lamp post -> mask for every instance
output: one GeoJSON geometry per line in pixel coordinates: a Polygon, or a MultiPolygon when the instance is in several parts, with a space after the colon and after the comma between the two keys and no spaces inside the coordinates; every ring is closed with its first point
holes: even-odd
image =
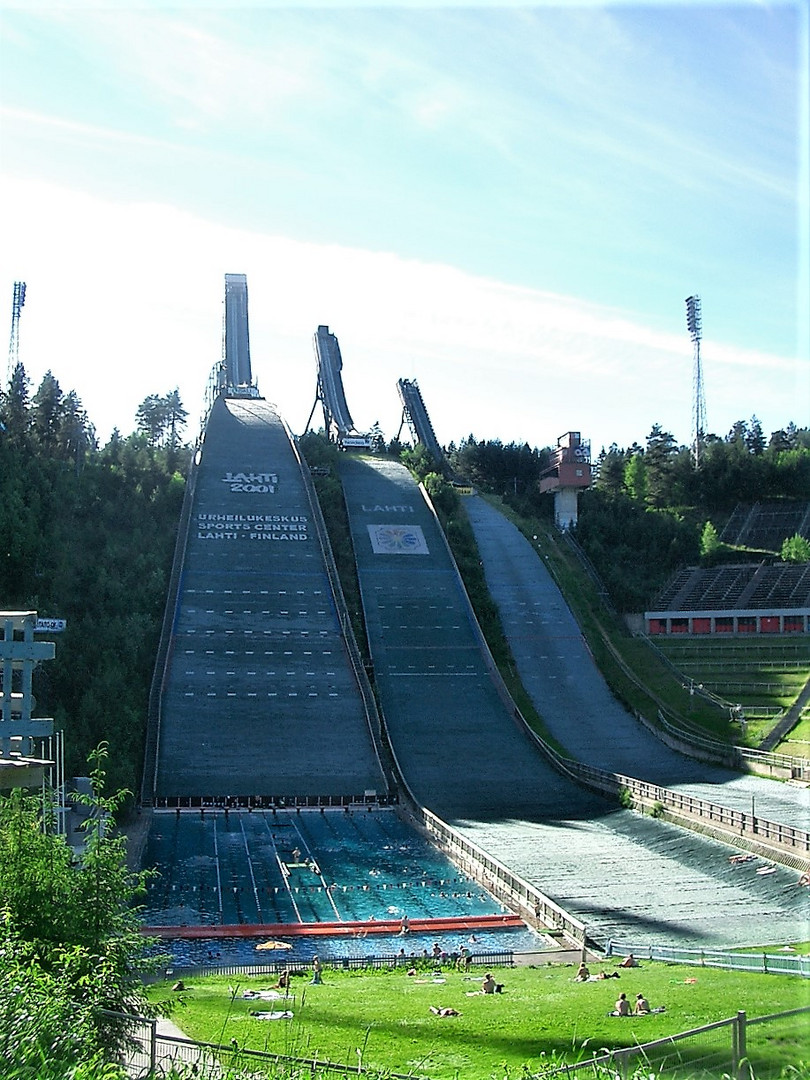
{"type": "Polygon", "coordinates": [[[687,326],[693,345],[693,366],[692,451],[694,468],[698,468],[700,461],[700,447],[705,433],[706,421],[706,408],[700,354],[700,345],[702,333],[702,323],[701,300],[697,294],[686,298],[687,326]]]}

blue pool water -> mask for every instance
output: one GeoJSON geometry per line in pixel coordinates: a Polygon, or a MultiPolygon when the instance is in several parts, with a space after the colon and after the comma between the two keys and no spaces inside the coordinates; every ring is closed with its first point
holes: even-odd
{"type": "Polygon", "coordinates": [[[504,908],[471,879],[464,876],[439,851],[389,809],[367,811],[287,811],[154,813],[143,864],[158,871],[149,883],[143,921],[149,925],[219,925],[311,922],[480,915],[501,913],[504,908]]]}

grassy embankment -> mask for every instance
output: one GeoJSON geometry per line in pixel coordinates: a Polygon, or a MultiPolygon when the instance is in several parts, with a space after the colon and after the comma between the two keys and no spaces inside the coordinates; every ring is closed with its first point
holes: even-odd
{"type": "MultiPolygon", "coordinates": [[[[746,719],[746,745],[756,746],[772,725],[772,717],[793,704],[810,677],[810,641],[803,636],[750,639],[672,639],[658,643],[668,658],[684,676],[724,699],[742,705],[746,719]]],[[[797,756],[810,756],[808,741],[810,727],[805,719],[804,732],[794,729],[780,748],[780,752],[797,756]]]]}
{"type": "MultiPolygon", "coordinates": [[[[465,975],[445,968],[436,982],[430,969],[409,978],[404,970],[350,972],[326,970],[323,985],[311,986],[307,976],[292,979],[292,1020],[261,1021],[250,1015],[252,1011],[274,1008],[272,1003],[242,999],[243,990],[270,986],[274,979],[206,977],[190,981],[178,1000],[174,1020],[190,1038],[228,1045],[234,1038],[240,1047],[349,1064],[429,1076],[434,1080],[472,1080],[524,1076],[554,1062],[583,1060],[604,1048],[630,1046],[733,1016],[743,1009],[749,1018],[810,1006],[810,985],[798,977],[748,974],[646,962],[640,969],[621,973],[621,979],[575,985],[573,966],[563,965],[496,970],[496,980],[505,984],[503,995],[475,995],[482,973],[465,975]],[[621,1020],[607,1015],[621,990],[632,1000],[642,991],[653,1006],[666,1005],[665,1013],[621,1020]],[[461,1015],[442,1019],[430,1013],[430,1006],[455,1008],[461,1015]]],[[[803,1017],[749,1027],[749,1054],[757,1080],[779,1076],[784,1068],[810,1062],[810,1026],[803,1017]]],[[[715,1035],[682,1044],[684,1061],[728,1042],[715,1035]]],[[[706,1072],[696,1066],[665,1074],[669,1078],[721,1077],[716,1059],[706,1072]]],[[[156,997],[166,997],[167,986],[152,988],[156,997]]]]}

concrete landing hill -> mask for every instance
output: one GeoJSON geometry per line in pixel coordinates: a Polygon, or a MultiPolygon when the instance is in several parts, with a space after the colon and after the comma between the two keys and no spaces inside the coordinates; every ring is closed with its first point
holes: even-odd
{"type": "Polygon", "coordinates": [[[286,430],[273,407],[262,399],[217,399],[209,419],[198,464],[163,690],[157,754],[156,805],[175,805],[177,800],[252,797],[268,802],[281,799],[361,798],[386,791],[358,686],[343,640],[301,466],[286,430]]]}
{"type": "Polygon", "coordinates": [[[405,467],[392,461],[344,460],[341,468],[375,676],[392,746],[406,780],[418,801],[449,822],[472,817],[478,820],[542,819],[597,816],[607,810],[608,803],[563,778],[545,761],[499,695],[484,656],[467,598],[435,517],[405,467]]]}

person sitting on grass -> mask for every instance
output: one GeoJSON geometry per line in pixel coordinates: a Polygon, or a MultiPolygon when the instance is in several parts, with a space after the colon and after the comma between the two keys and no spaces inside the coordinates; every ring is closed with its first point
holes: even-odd
{"type": "Polygon", "coordinates": [[[481,991],[485,994],[494,994],[496,989],[496,984],[491,973],[487,972],[481,984],[481,991]]]}
{"type": "Polygon", "coordinates": [[[638,966],[638,962],[631,952],[618,966],[622,968],[630,968],[638,966]]]}
{"type": "Polygon", "coordinates": [[[638,992],[634,1008],[635,1015],[645,1015],[651,1012],[649,1004],[646,998],[640,993],[638,992]]]}
{"type": "Polygon", "coordinates": [[[575,977],[575,981],[581,982],[588,981],[590,974],[589,970],[583,961],[579,966],[579,968],[575,977]]]}
{"type": "Polygon", "coordinates": [[[630,1003],[627,1000],[626,994],[622,993],[616,1002],[613,1011],[610,1015],[625,1017],[631,1015],[630,1003]]]}

